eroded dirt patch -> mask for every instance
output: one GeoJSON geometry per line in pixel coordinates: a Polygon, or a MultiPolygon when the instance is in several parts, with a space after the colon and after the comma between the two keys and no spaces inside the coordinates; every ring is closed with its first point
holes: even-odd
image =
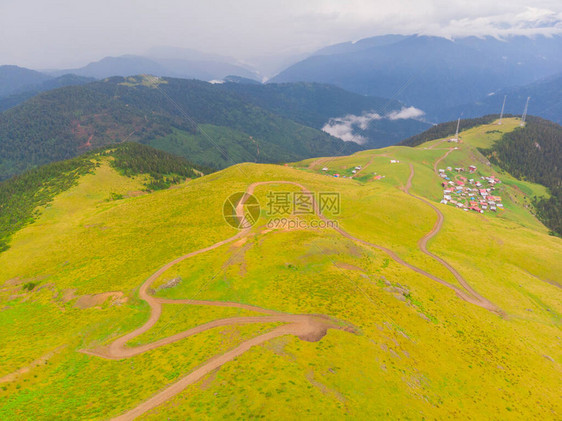
{"type": "Polygon", "coordinates": [[[81,309],[94,308],[99,308],[107,302],[105,301],[111,300],[110,305],[120,305],[126,303],[128,299],[122,292],[108,292],[92,295],[83,295],[78,298],[74,306],[81,309]]]}

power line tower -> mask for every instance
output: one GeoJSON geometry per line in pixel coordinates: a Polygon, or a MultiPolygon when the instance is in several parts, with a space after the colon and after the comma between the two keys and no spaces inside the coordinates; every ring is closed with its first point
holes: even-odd
{"type": "Polygon", "coordinates": [[[526,102],[525,106],[521,120],[520,126],[522,127],[525,125],[525,121],[527,114],[530,97],[528,97],[526,102]]]}
{"type": "Polygon", "coordinates": [[[507,95],[505,95],[504,98],[502,106],[499,120],[498,125],[500,125],[502,124],[502,120],[504,112],[504,111],[506,100],[507,95]]]}
{"type": "Polygon", "coordinates": [[[459,137],[459,133],[460,121],[460,116],[458,119],[456,131],[455,138],[458,142],[459,137]]]}

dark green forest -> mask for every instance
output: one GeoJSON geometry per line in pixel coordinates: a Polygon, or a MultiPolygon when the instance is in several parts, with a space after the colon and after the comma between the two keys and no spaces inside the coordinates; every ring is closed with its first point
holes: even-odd
{"type": "Polygon", "coordinates": [[[152,145],[181,155],[199,164],[223,167],[242,161],[275,162],[353,152],[346,143],[314,128],[306,126],[253,104],[236,93],[219,86],[199,81],[167,78],[149,79],[139,76],[126,78],[116,77],[80,86],[65,87],[42,93],[20,105],[0,113],[0,180],[34,167],[55,161],[71,158],[94,148],[128,140],[152,145]],[[219,144],[200,130],[200,125],[220,129],[224,139],[219,144]],[[173,135],[177,137],[173,149],[168,140],[162,142],[158,140],[173,135]],[[218,156],[214,156],[210,159],[208,150],[217,150],[218,156]],[[237,138],[238,142],[230,142],[230,138],[237,138]]]}
{"type": "MultiPolygon", "coordinates": [[[[332,118],[345,116],[350,114],[361,115],[367,112],[384,116],[391,112],[402,108],[403,104],[396,100],[371,96],[362,95],[350,92],[332,85],[300,82],[299,83],[263,84],[253,84],[227,83],[222,86],[226,89],[235,92],[246,100],[277,114],[308,126],[320,129],[332,118]]],[[[366,129],[356,128],[357,133],[368,139],[364,148],[378,148],[395,144],[401,140],[414,134],[427,129],[430,124],[412,119],[398,120],[380,119],[371,121],[366,129]]]]}
{"type": "Polygon", "coordinates": [[[549,188],[551,194],[551,198],[534,198],[534,204],[537,211],[537,215],[542,222],[555,233],[562,236],[562,126],[547,120],[537,117],[529,116],[525,127],[519,128],[510,133],[504,134],[501,140],[497,141],[492,148],[480,150],[490,161],[504,169],[517,178],[541,184],[549,188]]]}
{"type": "Polygon", "coordinates": [[[104,151],[100,155],[108,155],[113,157],[109,164],[123,175],[130,177],[142,174],[147,174],[151,177],[146,184],[147,190],[158,190],[168,188],[172,185],[178,183],[187,178],[194,178],[198,177],[202,174],[208,174],[214,171],[210,168],[194,164],[181,157],[158,150],[148,146],[132,142],[128,142],[114,146],[104,151]]]}

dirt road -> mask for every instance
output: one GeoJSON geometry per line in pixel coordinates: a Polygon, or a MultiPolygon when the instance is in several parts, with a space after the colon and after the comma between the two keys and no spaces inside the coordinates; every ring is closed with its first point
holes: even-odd
{"type": "MultiPolygon", "coordinates": [[[[441,264],[449,270],[468,294],[478,301],[478,305],[498,314],[504,314],[501,310],[487,299],[476,292],[464,278],[459,274],[457,270],[446,261],[440,257],[430,252],[427,248],[428,241],[438,234],[443,225],[444,217],[442,213],[434,204],[427,200],[410,192],[413,177],[415,173],[413,165],[410,162],[410,174],[404,190],[407,194],[416,199],[421,201],[432,208],[437,215],[437,219],[431,231],[418,241],[418,246],[423,253],[429,256],[441,264]]],[[[451,153],[455,149],[451,149],[434,163],[434,172],[438,174],[437,165],[451,153]]]]}
{"type": "MultiPolygon", "coordinates": [[[[125,359],[170,344],[216,327],[257,323],[286,323],[268,332],[248,340],[223,354],[212,357],[195,370],[126,413],[113,419],[118,420],[131,420],[160,405],[217,368],[241,355],[253,347],[280,336],[293,335],[307,341],[319,341],[327,332],[329,328],[355,332],[353,328],[324,315],[288,314],[255,306],[231,302],[220,302],[185,299],[176,300],[155,297],[149,294],[151,285],[167,270],[177,263],[205,252],[210,251],[248,235],[251,230],[250,226],[231,237],[199,250],[191,252],[175,259],[160,268],[143,283],[139,289],[139,297],[147,302],[150,308],[150,317],[144,325],[117,339],[108,346],[92,350],[82,350],[83,353],[107,359],[125,359]],[[241,308],[264,314],[263,316],[235,317],[215,320],[148,344],[130,347],[127,343],[153,328],[161,316],[163,304],[203,305],[241,308]]],[[[333,228],[343,236],[351,240],[382,251],[398,263],[451,289],[462,299],[495,312],[497,308],[475,292],[454,269],[443,260],[427,251],[426,244],[442,227],[443,215],[434,207],[439,217],[434,229],[419,241],[420,249],[445,265],[462,280],[463,290],[403,260],[391,250],[356,237],[339,227],[333,228]]],[[[246,193],[236,207],[236,214],[241,221],[245,218],[244,203],[257,186],[272,184],[290,184],[298,187],[305,192],[310,191],[299,183],[287,181],[254,182],[247,188],[246,193]]],[[[323,220],[328,220],[320,211],[318,203],[314,202],[315,213],[323,220]]],[[[408,195],[413,175],[413,166],[406,188],[408,195]]],[[[425,200],[412,195],[420,200],[425,200]]]]}
{"type": "MultiPolygon", "coordinates": [[[[144,325],[117,339],[108,346],[92,350],[81,350],[82,353],[107,359],[125,359],[170,344],[216,327],[257,323],[286,323],[270,331],[242,343],[237,347],[221,355],[213,357],[197,369],[125,414],[115,418],[117,420],[132,420],[176,395],[189,385],[199,380],[212,371],[239,356],[253,347],[276,337],[287,335],[293,335],[307,341],[317,341],[324,337],[328,329],[336,329],[354,332],[353,328],[322,315],[288,314],[255,306],[230,302],[216,302],[204,300],[193,300],[189,299],[177,300],[154,297],[149,292],[153,282],[174,265],[193,256],[215,249],[249,234],[251,228],[246,228],[235,235],[205,248],[184,255],[164,265],[146,280],[139,289],[139,298],[146,301],[150,307],[150,317],[144,325]],[[215,320],[148,344],[131,347],[127,346],[128,342],[148,331],[156,325],[162,313],[162,304],[205,305],[240,308],[266,314],[262,316],[236,317],[215,320]]],[[[240,202],[236,207],[236,214],[242,221],[245,217],[243,204],[254,191],[257,186],[270,183],[261,182],[250,185],[240,202]]]]}

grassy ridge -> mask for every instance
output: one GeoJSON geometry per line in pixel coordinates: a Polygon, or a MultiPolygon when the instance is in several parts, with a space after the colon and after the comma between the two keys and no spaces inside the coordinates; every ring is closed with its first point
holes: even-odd
{"type": "Polygon", "coordinates": [[[45,206],[56,196],[74,186],[80,177],[93,171],[99,165],[103,157],[110,157],[110,165],[126,176],[130,177],[147,174],[149,178],[145,181],[145,187],[151,190],[167,188],[172,184],[176,184],[187,177],[197,177],[201,174],[212,172],[209,168],[197,166],[182,158],[159,151],[147,146],[133,143],[126,143],[88,153],[70,160],[54,163],[34,169],[6,181],[0,183],[0,253],[9,247],[9,240],[12,235],[24,226],[34,221],[38,215],[38,208],[45,206]]]}
{"type": "Polygon", "coordinates": [[[539,218],[552,230],[553,234],[562,235],[562,167],[560,163],[562,159],[562,126],[537,117],[529,116],[525,126],[505,135],[488,148],[481,150],[492,162],[521,180],[527,180],[547,186],[550,191],[550,197],[534,196],[534,204],[537,209],[539,218]]]}
{"type": "Polygon", "coordinates": [[[55,163],[35,169],[4,182],[0,183],[0,252],[7,249],[11,235],[33,220],[37,215],[35,211],[39,206],[43,206],[50,202],[55,196],[75,185],[79,177],[92,171],[96,165],[91,158],[82,156],[72,160],[55,163]]]}
{"type": "MultiPolygon", "coordinates": [[[[283,185],[257,187],[255,194],[262,205],[262,218],[245,243],[233,243],[189,259],[168,270],[155,286],[181,275],[182,283],[159,291],[158,296],[236,301],[288,312],[326,314],[356,326],[358,334],[331,330],[320,342],[309,343],[287,335],[254,348],[146,415],[144,419],[229,418],[306,418],[449,418],[510,419],[552,418],[562,413],[560,402],[562,348],[559,339],[562,292],[556,284],[560,270],[561,240],[552,236],[516,199],[506,216],[470,213],[438,204],[445,216],[444,230],[429,242],[430,250],[446,259],[482,294],[502,308],[510,317],[501,318],[463,301],[450,290],[392,261],[386,254],[341,237],[332,230],[267,230],[267,192],[291,190],[283,185]]],[[[67,345],[47,361],[0,385],[1,419],[105,418],[122,414],[206,360],[272,327],[259,325],[216,329],[127,360],[107,361],[75,351],[104,343],[142,324],[148,316],[147,307],[136,300],[135,290],[154,270],[182,254],[205,247],[237,232],[223,221],[222,205],[226,197],[255,181],[294,180],[317,192],[340,192],[343,212],[336,218],[342,227],[358,237],[392,248],[400,257],[454,283],[447,271],[418,251],[417,242],[434,225],[436,216],[432,209],[398,189],[407,182],[410,162],[416,170],[412,191],[432,199],[440,193],[439,179],[433,172],[433,161],[446,152],[437,141],[416,148],[396,147],[364,152],[322,163],[316,170],[307,163],[290,166],[243,164],[196,179],[175,188],[127,198],[127,191],[141,189],[145,179],[125,177],[106,163],[80,178],[79,183],[57,196],[36,221],[14,234],[11,248],[0,255],[0,332],[10,346],[1,348],[0,376],[14,372],[62,345],[67,345]],[[72,290],[75,296],[113,291],[122,291],[128,302],[83,309],[62,298],[72,290]],[[366,166],[358,181],[322,175],[323,165],[345,174],[357,165],[366,166]],[[21,285],[29,280],[39,283],[32,291],[23,291],[21,285]],[[112,192],[125,196],[123,200],[105,201],[112,192]],[[400,164],[390,164],[390,158],[399,158],[400,164]],[[373,181],[375,172],[386,177],[373,181]]],[[[148,341],[181,331],[197,323],[231,315],[230,310],[166,306],[161,325],[141,340],[148,341]]],[[[463,141],[444,164],[482,159],[476,148],[499,136],[488,126],[461,133],[463,141]]],[[[541,188],[531,183],[522,184],[532,192],[541,188]]],[[[483,173],[498,169],[481,165],[483,173]]],[[[507,121],[500,130],[511,130],[507,121]]]]}
{"type": "MultiPolygon", "coordinates": [[[[437,124],[422,133],[410,137],[400,142],[400,145],[409,146],[417,146],[423,143],[437,139],[443,138],[456,134],[457,120],[448,122],[437,124]]],[[[478,126],[488,124],[499,118],[499,115],[495,114],[491,114],[479,118],[461,119],[459,130],[466,130],[478,126]]]]}

